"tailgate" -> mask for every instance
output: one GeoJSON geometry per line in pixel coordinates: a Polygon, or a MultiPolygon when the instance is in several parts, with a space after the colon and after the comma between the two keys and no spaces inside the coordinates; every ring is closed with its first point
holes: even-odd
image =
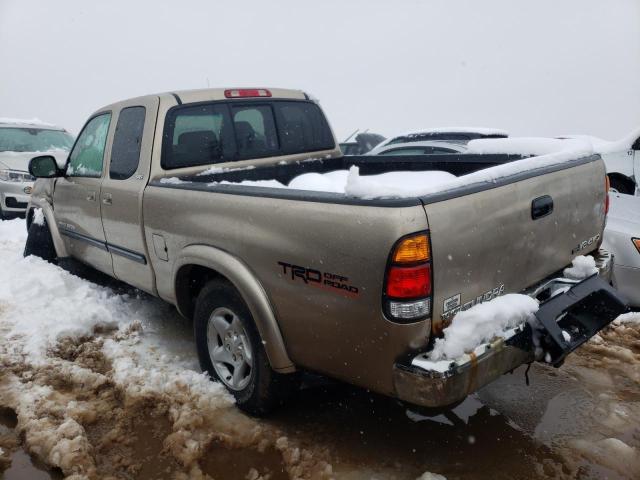
{"type": "Polygon", "coordinates": [[[439,334],[457,312],[504,293],[519,292],[568,265],[575,256],[587,254],[597,248],[604,227],[605,173],[604,164],[597,156],[590,161],[572,165],[560,170],[551,171],[515,181],[496,183],[494,188],[472,190],[468,193],[432,203],[426,203],[424,207],[428,218],[432,248],[433,268],[433,332],[439,334]]]}

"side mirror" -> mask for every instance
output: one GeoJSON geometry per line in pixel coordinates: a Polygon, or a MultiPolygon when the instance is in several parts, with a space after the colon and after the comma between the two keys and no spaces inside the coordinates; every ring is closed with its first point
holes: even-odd
{"type": "Polygon", "coordinates": [[[43,156],[38,156],[31,159],[29,165],[29,173],[36,178],[48,178],[59,177],[63,175],[63,172],[59,169],[55,158],[50,155],[41,155],[43,156]]]}

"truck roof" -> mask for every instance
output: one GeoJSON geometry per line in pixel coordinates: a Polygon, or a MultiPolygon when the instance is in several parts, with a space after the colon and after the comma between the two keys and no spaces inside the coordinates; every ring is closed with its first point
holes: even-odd
{"type": "Polygon", "coordinates": [[[290,99],[299,100],[315,100],[310,95],[300,90],[277,88],[253,87],[255,88],[237,87],[229,87],[227,88],[214,88],[183,90],[177,90],[146,95],[124,99],[102,107],[94,112],[94,114],[122,104],[130,104],[132,101],[152,97],[168,97],[173,96],[181,103],[189,103],[210,101],[225,100],[232,98],[244,98],[242,97],[228,97],[224,92],[241,91],[259,91],[268,92],[270,95],[255,95],[250,98],[290,99]]]}
{"type": "Polygon", "coordinates": [[[189,90],[183,90],[168,92],[173,95],[177,95],[183,103],[188,103],[202,101],[224,100],[230,98],[224,93],[231,91],[244,91],[250,90],[270,92],[269,98],[293,99],[302,99],[300,100],[310,99],[310,96],[300,90],[276,88],[252,87],[253,88],[243,87],[229,87],[225,88],[213,88],[189,90]]]}

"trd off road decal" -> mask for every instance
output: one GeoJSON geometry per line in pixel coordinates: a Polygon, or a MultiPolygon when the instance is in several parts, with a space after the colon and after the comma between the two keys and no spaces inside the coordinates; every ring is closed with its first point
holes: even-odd
{"type": "Polygon", "coordinates": [[[442,320],[449,323],[458,312],[467,310],[475,305],[489,301],[503,294],[505,290],[504,283],[461,305],[461,294],[459,293],[447,298],[443,302],[443,312],[441,316],[442,320]]]}
{"type": "Polygon", "coordinates": [[[305,284],[311,286],[330,290],[350,296],[355,296],[359,294],[359,288],[349,284],[349,278],[341,275],[317,270],[283,262],[277,262],[281,267],[284,275],[293,281],[301,281],[305,284]]]}

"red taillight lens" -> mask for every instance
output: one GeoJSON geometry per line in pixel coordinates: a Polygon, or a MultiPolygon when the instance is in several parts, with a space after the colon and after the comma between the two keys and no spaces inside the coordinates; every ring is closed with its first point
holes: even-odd
{"type": "Polygon", "coordinates": [[[608,175],[605,175],[605,215],[608,214],[610,202],[609,195],[610,185],[610,181],[608,175]]]}
{"type": "Polygon", "coordinates": [[[224,92],[226,98],[235,98],[258,97],[271,97],[272,95],[270,91],[266,89],[229,89],[224,92]]]}
{"type": "Polygon", "coordinates": [[[639,254],[640,252],[640,238],[632,238],[632,241],[634,245],[638,251],[639,254]]]}
{"type": "Polygon", "coordinates": [[[427,317],[431,314],[432,292],[432,270],[430,241],[428,232],[421,232],[401,238],[394,246],[389,258],[389,262],[385,275],[385,285],[383,297],[383,309],[388,319],[401,323],[416,322],[427,317]]]}
{"type": "Polygon", "coordinates": [[[393,266],[389,268],[387,279],[386,293],[388,297],[405,299],[425,297],[431,294],[431,269],[429,264],[412,267],[403,267],[393,266]]]}

